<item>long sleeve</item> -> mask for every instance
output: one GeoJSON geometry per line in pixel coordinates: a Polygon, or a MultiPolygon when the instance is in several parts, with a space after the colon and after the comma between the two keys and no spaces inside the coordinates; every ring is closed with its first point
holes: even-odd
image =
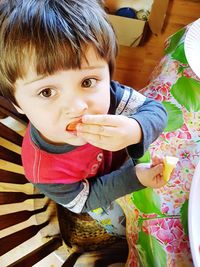
{"type": "Polygon", "coordinates": [[[140,124],[142,131],[143,136],[142,137],[142,141],[138,144],[132,145],[127,148],[128,153],[132,158],[136,159],[141,157],[149,147],[149,145],[157,139],[164,129],[167,123],[167,114],[165,109],[163,105],[159,102],[153,99],[148,98],[131,88],[127,86],[122,85],[116,82],[111,82],[111,98],[112,104],[110,108],[109,113],[123,115],[136,120],[140,124]]]}
{"type": "Polygon", "coordinates": [[[83,181],[71,184],[34,184],[43,193],[51,199],[67,208],[76,213],[85,212],[101,207],[106,207],[113,201],[118,198],[134,191],[140,190],[145,187],[138,181],[135,171],[134,164],[130,158],[121,168],[117,170],[103,176],[91,178],[83,181]],[[89,191],[85,199],[84,191],[87,186],[89,191]],[[77,201],[74,200],[77,199],[77,201]]]}
{"type": "Polygon", "coordinates": [[[167,115],[165,110],[163,106],[158,102],[151,99],[147,98],[142,106],[138,108],[137,113],[134,114],[129,116],[130,117],[138,121],[142,129],[143,137],[143,139],[141,143],[131,146],[127,147],[129,155],[134,158],[138,158],[142,156],[149,147],[151,143],[153,143],[159,136],[163,131],[166,125],[167,119],[167,115]]]}

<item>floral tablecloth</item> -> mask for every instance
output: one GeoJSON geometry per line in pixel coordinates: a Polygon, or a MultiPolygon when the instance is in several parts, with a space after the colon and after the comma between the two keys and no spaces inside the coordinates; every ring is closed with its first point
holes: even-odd
{"type": "Polygon", "coordinates": [[[189,243],[188,232],[188,201],[190,188],[195,168],[200,158],[200,80],[193,72],[187,62],[184,50],[184,44],[185,36],[190,26],[190,24],[167,39],[165,46],[165,55],[153,72],[150,82],[142,91],[144,95],[161,101],[167,110],[168,114],[168,124],[162,135],[152,144],[149,150],[142,159],[143,162],[148,162],[151,155],[167,155],[179,157],[179,161],[171,179],[167,185],[162,188],[154,190],[149,188],[144,189],[122,198],[118,201],[126,213],[127,221],[127,237],[130,250],[127,265],[133,267],[137,266],[158,267],[188,267],[193,266],[189,243]]]}

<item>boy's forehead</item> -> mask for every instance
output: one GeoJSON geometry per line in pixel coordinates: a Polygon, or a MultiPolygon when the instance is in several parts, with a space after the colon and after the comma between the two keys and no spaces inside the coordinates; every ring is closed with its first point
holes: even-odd
{"type": "MultiPolygon", "coordinates": [[[[108,65],[106,61],[102,58],[100,58],[100,57],[92,46],[88,46],[86,50],[85,48],[85,53],[83,59],[82,57],[81,69],[85,70],[94,69],[104,68],[108,65]]],[[[25,63],[26,67],[26,71],[24,73],[23,79],[19,79],[16,81],[16,85],[19,83],[23,83],[23,85],[25,85],[44,78],[48,75],[46,74],[38,74],[36,68],[35,58],[32,53],[32,55],[30,56],[26,55],[25,63]]],[[[61,69],[60,70],[56,70],[55,73],[52,73],[52,75],[54,74],[59,71],[63,71],[61,69]]]]}

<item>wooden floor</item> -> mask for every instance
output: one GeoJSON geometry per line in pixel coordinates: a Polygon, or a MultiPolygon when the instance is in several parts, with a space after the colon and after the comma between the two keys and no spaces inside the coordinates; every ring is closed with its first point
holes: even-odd
{"type": "Polygon", "coordinates": [[[138,90],[142,88],[148,84],[149,76],[158,62],[159,62],[163,55],[163,47],[165,39],[182,27],[194,21],[200,17],[200,0],[169,0],[169,6],[163,31],[159,36],[151,35],[149,39],[143,46],[137,47],[130,47],[120,46],[120,51],[119,55],[117,59],[117,66],[115,74],[114,79],[120,82],[133,87],[138,90]]]}

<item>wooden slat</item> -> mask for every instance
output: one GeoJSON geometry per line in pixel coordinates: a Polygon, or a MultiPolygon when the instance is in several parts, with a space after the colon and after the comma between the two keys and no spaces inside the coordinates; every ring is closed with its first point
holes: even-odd
{"type": "Polygon", "coordinates": [[[27,117],[17,112],[17,111],[10,102],[11,101],[9,101],[2,96],[0,94],[0,112],[2,112],[2,113],[12,117],[13,118],[22,123],[26,125],[27,125],[28,120],[27,117]]]}
{"type": "MultiPolygon", "coordinates": [[[[49,241],[45,244],[28,254],[17,261],[7,266],[8,267],[17,267],[28,266],[32,266],[41,260],[52,252],[58,248],[62,245],[62,239],[59,237],[54,237],[53,239],[49,241]]],[[[69,265],[68,267],[70,267],[69,265]]]]}
{"type": "Polygon", "coordinates": [[[7,140],[11,142],[16,144],[17,145],[21,146],[22,144],[23,137],[16,132],[11,129],[5,125],[0,122],[0,137],[2,137],[7,140]]]}
{"type": "Polygon", "coordinates": [[[0,120],[6,118],[8,116],[0,110],[0,120]]]}
{"type": "Polygon", "coordinates": [[[1,170],[0,168],[0,182],[9,183],[20,184],[24,184],[28,183],[28,181],[23,174],[21,174],[5,170],[1,170]]]}
{"type": "MultiPolygon", "coordinates": [[[[34,236],[43,228],[49,224],[49,221],[47,221],[39,225],[33,225],[21,230],[14,233],[6,236],[0,239],[0,256],[1,256],[24,242],[28,240],[34,236]]],[[[29,264],[28,266],[30,266],[29,264]]]]}
{"type": "Polygon", "coordinates": [[[25,210],[17,212],[15,212],[8,214],[0,215],[0,230],[2,230],[9,227],[19,223],[23,222],[27,220],[32,216],[39,213],[44,212],[47,210],[48,205],[46,205],[42,208],[30,211],[29,210],[25,210]]]}
{"type": "Polygon", "coordinates": [[[27,194],[20,192],[0,192],[0,204],[4,204],[19,203],[29,199],[45,198],[43,194],[27,194]]]}
{"type": "Polygon", "coordinates": [[[81,252],[74,252],[68,256],[67,260],[63,263],[61,267],[73,267],[75,264],[77,260],[83,253],[83,251],[81,252]]]}
{"type": "Polygon", "coordinates": [[[23,165],[22,164],[21,156],[17,153],[6,148],[1,145],[0,146],[0,159],[2,159],[6,161],[8,161],[19,165],[23,165]]]}

